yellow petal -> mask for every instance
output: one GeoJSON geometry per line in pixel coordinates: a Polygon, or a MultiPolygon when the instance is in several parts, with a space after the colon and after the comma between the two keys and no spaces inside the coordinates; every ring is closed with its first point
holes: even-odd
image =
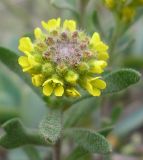
{"type": "Polygon", "coordinates": [[[51,78],[47,80],[43,83],[43,86],[49,83],[51,83],[63,85],[63,82],[61,81],[56,78],[51,78]]]}
{"type": "Polygon", "coordinates": [[[60,18],[56,19],[52,19],[47,22],[42,21],[41,23],[42,23],[43,28],[49,31],[49,32],[60,28],[60,24],[61,20],[60,18]]]}
{"type": "Polygon", "coordinates": [[[109,57],[108,53],[106,52],[98,52],[97,57],[99,60],[103,60],[106,61],[109,57]]]}
{"type": "Polygon", "coordinates": [[[40,28],[37,27],[34,31],[34,34],[36,39],[40,39],[41,38],[43,34],[40,28]]]}
{"type": "Polygon", "coordinates": [[[93,60],[95,61],[92,60],[90,61],[89,62],[89,70],[91,73],[95,73],[99,74],[103,72],[103,69],[107,66],[107,62],[102,60],[93,60]]]}
{"type": "Polygon", "coordinates": [[[58,84],[54,90],[55,94],[55,96],[62,96],[64,92],[64,90],[63,86],[59,85],[58,84]]]}
{"type": "Polygon", "coordinates": [[[65,20],[63,26],[64,29],[71,31],[75,31],[76,29],[76,22],[73,20],[65,20]]]}
{"type": "Polygon", "coordinates": [[[48,30],[48,26],[46,22],[44,21],[41,22],[43,28],[47,30],[48,30]]]}
{"type": "Polygon", "coordinates": [[[35,61],[35,60],[33,56],[29,55],[31,56],[28,56],[28,60],[31,66],[35,66],[39,64],[35,61]]]}
{"type": "Polygon", "coordinates": [[[59,80],[56,78],[52,78],[53,83],[63,85],[63,82],[59,80]]]}
{"type": "Polygon", "coordinates": [[[43,82],[43,76],[40,74],[36,75],[35,74],[32,78],[32,82],[34,86],[35,85],[37,87],[41,86],[43,82]]]}
{"type": "Polygon", "coordinates": [[[28,67],[29,65],[28,57],[24,56],[20,56],[18,60],[18,62],[20,65],[20,66],[24,67],[28,67]]]}
{"type": "Polygon", "coordinates": [[[69,96],[73,97],[77,97],[81,96],[79,92],[74,88],[70,88],[66,90],[66,94],[69,96]]]}
{"type": "Polygon", "coordinates": [[[30,38],[28,37],[24,37],[19,40],[19,44],[18,49],[23,52],[26,53],[24,52],[29,52],[33,51],[33,45],[30,38]]]}
{"type": "Polygon", "coordinates": [[[100,96],[101,95],[101,91],[99,89],[95,88],[93,88],[93,90],[91,94],[94,96],[100,96]]]}
{"type": "Polygon", "coordinates": [[[92,83],[94,87],[95,87],[99,89],[105,89],[106,87],[106,82],[100,79],[95,79],[92,83]]]}
{"type": "Polygon", "coordinates": [[[94,46],[95,49],[99,52],[106,52],[107,51],[109,47],[105,44],[102,42],[98,42],[100,43],[96,43],[94,46]]]}
{"type": "Polygon", "coordinates": [[[102,40],[100,40],[100,35],[96,32],[95,32],[92,37],[90,41],[90,44],[93,45],[96,43],[98,43],[102,40]]]}
{"type": "Polygon", "coordinates": [[[53,90],[53,89],[52,85],[48,84],[46,84],[43,88],[43,94],[47,96],[50,96],[52,94],[53,90]]]}
{"type": "Polygon", "coordinates": [[[44,86],[52,82],[52,79],[50,79],[46,80],[43,84],[43,86],[44,86]]]}

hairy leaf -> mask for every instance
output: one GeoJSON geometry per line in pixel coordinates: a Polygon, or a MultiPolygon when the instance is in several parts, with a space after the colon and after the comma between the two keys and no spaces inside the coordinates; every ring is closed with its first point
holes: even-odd
{"type": "Polygon", "coordinates": [[[74,139],[77,144],[82,147],[86,150],[92,153],[108,154],[109,153],[112,151],[110,144],[108,142],[103,136],[96,132],[86,129],[79,129],[74,128],[70,129],[69,128],[66,132],[65,130],[65,135],[69,137],[74,139]]]}
{"type": "Polygon", "coordinates": [[[86,160],[90,159],[90,155],[89,152],[81,147],[76,147],[72,152],[66,159],[67,160],[86,160]]]}
{"type": "Polygon", "coordinates": [[[111,93],[110,94],[118,92],[123,90],[131,85],[135,84],[136,83],[140,80],[140,75],[141,77],[140,73],[135,70],[131,69],[120,69],[120,70],[113,72],[105,76],[104,79],[106,81],[107,85],[107,87],[105,91],[103,91],[103,94],[107,94],[111,93]]]}
{"type": "Polygon", "coordinates": [[[5,148],[10,149],[20,147],[26,145],[42,145],[46,146],[49,145],[41,136],[40,138],[40,134],[38,132],[34,131],[30,131],[25,128],[19,120],[15,118],[15,119],[10,120],[3,124],[2,127],[3,128],[5,133],[4,134],[0,136],[0,146],[4,147],[5,148]]]}
{"type": "Polygon", "coordinates": [[[62,126],[61,112],[58,110],[52,110],[50,111],[49,111],[47,115],[41,122],[39,128],[40,132],[44,139],[49,141],[53,143],[55,143],[57,141],[61,134],[62,126]]]}
{"type": "Polygon", "coordinates": [[[37,89],[33,86],[29,76],[27,74],[23,73],[21,68],[20,67],[18,63],[18,57],[19,57],[15,52],[11,51],[8,49],[1,47],[0,48],[0,61],[4,64],[12,71],[18,75],[23,81],[24,79],[24,82],[30,86],[34,92],[38,94],[38,97],[39,95],[41,98],[42,93],[41,95],[38,89],[37,89]]]}

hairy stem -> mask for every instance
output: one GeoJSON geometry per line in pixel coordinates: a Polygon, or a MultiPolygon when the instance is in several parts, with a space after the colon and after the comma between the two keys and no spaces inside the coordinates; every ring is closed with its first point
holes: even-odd
{"type": "Polygon", "coordinates": [[[61,160],[61,140],[59,139],[55,145],[54,144],[53,151],[53,160],[61,160]]]}

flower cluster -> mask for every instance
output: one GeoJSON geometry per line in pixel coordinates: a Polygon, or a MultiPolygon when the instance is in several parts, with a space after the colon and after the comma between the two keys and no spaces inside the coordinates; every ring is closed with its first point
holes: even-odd
{"type": "Polygon", "coordinates": [[[143,6],[143,0],[129,0],[131,1],[123,0],[117,0],[119,1],[113,0],[104,0],[105,4],[107,7],[108,8],[112,11],[117,13],[117,14],[120,18],[123,21],[127,23],[132,21],[134,19],[136,12],[137,8],[141,6],[143,6]]]}
{"type": "Polygon", "coordinates": [[[99,34],[95,32],[91,38],[87,34],[80,30],[76,29],[76,22],[73,20],[65,20],[61,27],[61,18],[56,19],[52,19],[47,22],[42,21],[42,25],[46,32],[44,32],[39,28],[34,29],[35,40],[33,43],[29,37],[24,37],[20,39],[18,49],[26,55],[19,57],[18,61],[24,72],[28,72],[32,77],[32,83],[37,87],[41,87],[44,95],[49,96],[53,94],[56,96],[67,96],[76,97],[80,96],[79,90],[82,88],[88,91],[91,95],[96,96],[100,96],[101,90],[105,89],[106,85],[105,81],[103,81],[100,75],[104,70],[107,65],[108,54],[107,52],[108,46],[101,41],[99,34]]]}

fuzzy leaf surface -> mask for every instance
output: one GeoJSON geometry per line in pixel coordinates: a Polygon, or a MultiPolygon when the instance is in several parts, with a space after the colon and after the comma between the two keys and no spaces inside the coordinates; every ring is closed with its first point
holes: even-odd
{"type": "Polygon", "coordinates": [[[140,73],[135,70],[131,69],[120,69],[120,70],[113,72],[105,76],[104,78],[105,82],[106,80],[107,86],[106,90],[103,91],[103,94],[110,94],[118,92],[123,90],[132,85],[137,83],[138,82],[139,82],[141,76],[140,73]]]}
{"type": "Polygon", "coordinates": [[[71,138],[80,146],[84,149],[90,152],[91,153],[107,154],[111,152],[112,151],[111,146],[108,142],[103,136],[98,133],[88,129],[84,129],[72,128],[74,129],[69,129],[65,132],[65,136],[66,135],[71,138]]]}
{"type": "Polygon", "coordinates": [[[62,125],[61,112],[58,110],[53,110],[49,111],[47,115],[41,122],[39,126],[40,133],[44,139],[49,141],[53,143],[55,143],[57,141],[61,134],[62,129],[62,125]]]}
{"type": "Polygon", "coordinates": [[[5,148],[10,149],[19,147],[27,145],[39,145],[48,146],[49,144],[42,138],[38,132],[39,131],[34,131],[28,130],[24,127],[19,119],[15,118],[13,119],[12,119],[3,124],[2,127],[4,131],[4,135],[3,133],[0,137],[0,146],[4,147],[5,148]]]}

